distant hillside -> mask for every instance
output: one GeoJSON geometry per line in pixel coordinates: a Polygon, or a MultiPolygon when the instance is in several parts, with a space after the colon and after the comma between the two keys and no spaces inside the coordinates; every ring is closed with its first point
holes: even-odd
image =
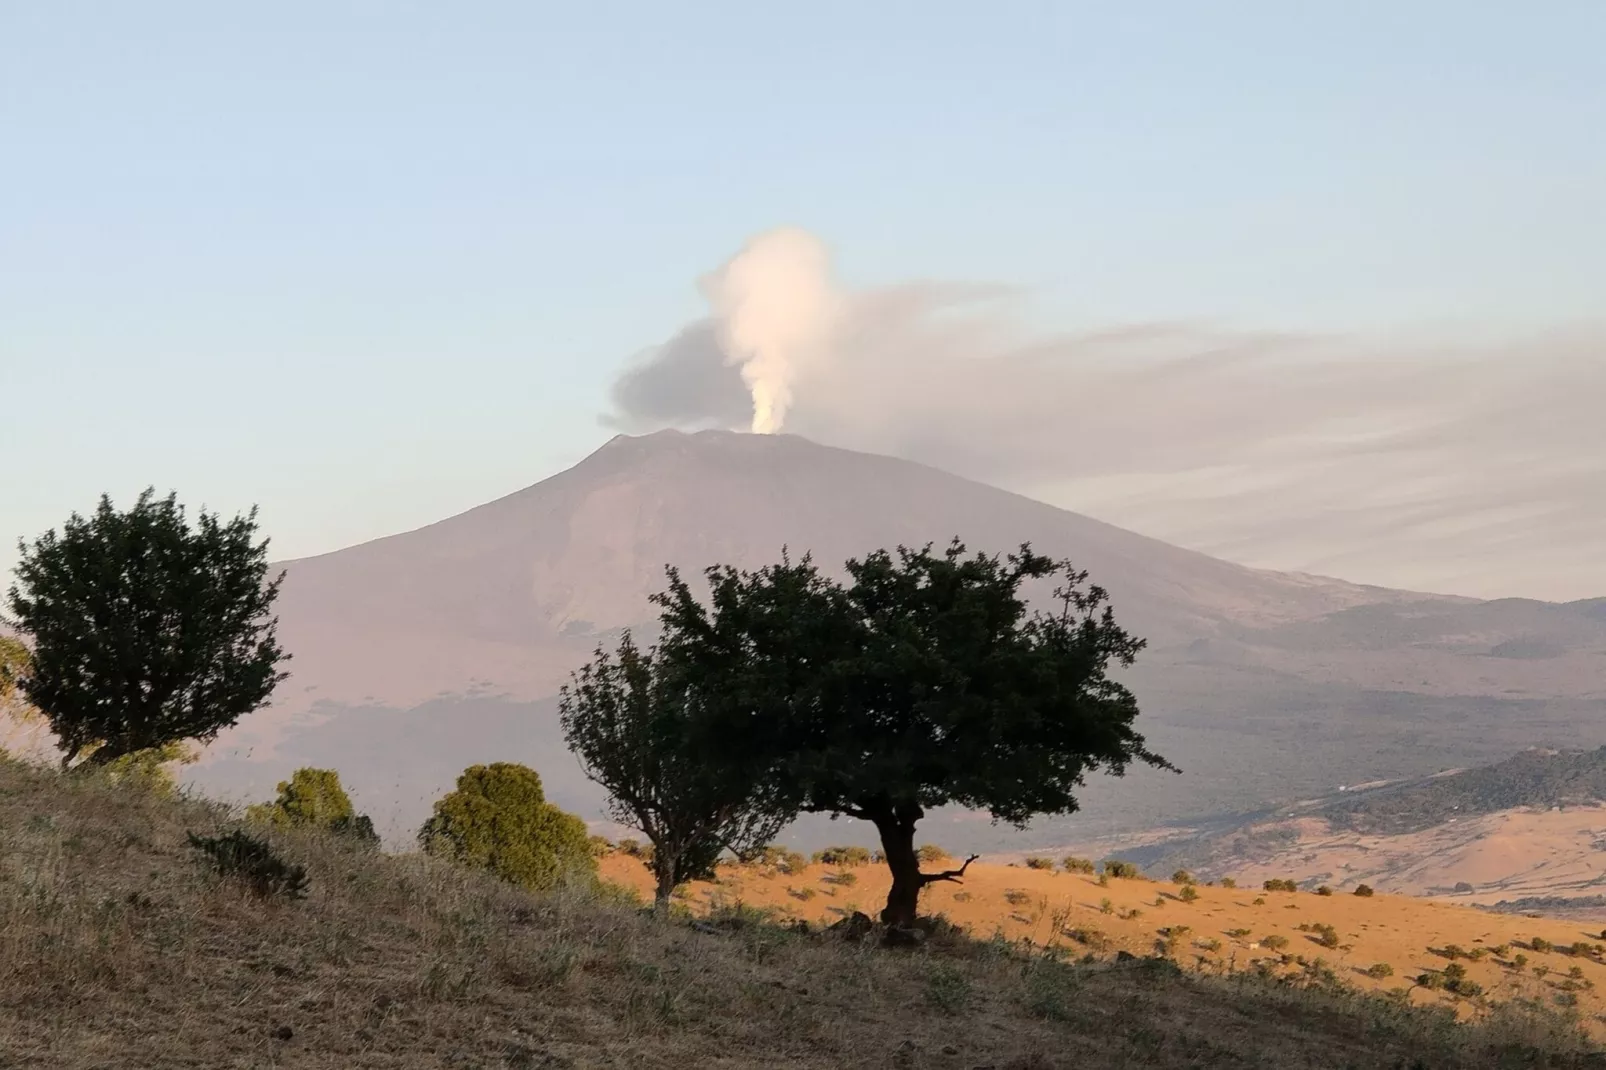
{"type": "Polygon", "coordinates": [[[1159,868],[1183,866],[1211,875],[1230,873],[1254,879],[1291,878],[1310,888],[1325,883],[1344,891],[1361,883],[1403,894],[1453,897],[1456,901],[1501,910],[1606,921],[1606,749],[1588,751],[1527,750],[1496,764],[1397,783],[1215,822],[1212,827],[1153,838],[1129,849],[1117,838],[1102,847],[1159,868]]]}
{"type": "MultiPolygon", "coordinates": [[[[190,777],[209,793],[262,799],[296,765],[336,766],[396,843],[412,834],[434,797],[469,763],[508,758],[540,768],[556,800],[589,816],[601,816],[601,799],[561,745],[552,697],[567,675],[622,628],[652,626],[651,592],[661,589],[666,563],[691,573],[716,562],[752,568],[808,551],[829,570],[876,548],[963,538],[972,548],[1004,553],[1024,543],[1073,562],[1109,591],[1119,620],[1151,643],[1125,678],[1140,697],[1140,730],[1184,775],[1137,769],[1126,781],[1092,778],[1079,817],[1014,831],[953,813],[948,838],[958,849],[1054,842],[1093,827],[1102,833],[1328,794],[1340,783],[1417,777],[1448,765],[1480,765],[1527,746],[1599,746],[1606,686],[1606,621],[1597,604],[1446,598],[1242,567],[916,463],[829,447],[792,436],[665,432],[613,439],[574,467],[508,496],[421,529],[285,565],[280,635],[295,659],[273,705],[222,737],[190,777]]],[[[795,833],[805,841],[835,834],[828,823],[803,823],[795,833]]]]}
{"type": "Polygon", "coordinates": [[[1453,819],[1524,807],[1549,807],[1606,802],[1606,745],[1597,750],[1576,752],[1532,749],[1493,765],[1441,775],[1401,785],[1384,787],[1318,808],[1312,814],[1326,818],[1334,827],[1385,835],[1412,833],[1453,819]]]}

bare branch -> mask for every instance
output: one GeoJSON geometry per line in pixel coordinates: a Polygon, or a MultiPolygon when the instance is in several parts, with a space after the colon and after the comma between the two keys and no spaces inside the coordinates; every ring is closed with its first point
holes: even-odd
{"type": "Polygon", "coordinates": [[[938,882],[945,882],[961,883],[967,869],[970,864],[978,859],[979,855],[970,855],[959,869],[930,874],[920,874],[921,885],[938,882]]]}

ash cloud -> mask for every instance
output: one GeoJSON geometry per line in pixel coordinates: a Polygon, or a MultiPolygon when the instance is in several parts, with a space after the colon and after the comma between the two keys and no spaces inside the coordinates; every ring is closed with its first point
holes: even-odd
{"type": "MultiPolygon", "coordinates": [[[[1135,324],[1095,333],[1034,335],[1020,329],[1019,293],[997,287],[922,283],[851,291],[836,289],[827,274],[805,284],[831,286],[830,323],[820,325],[823,353],[788,370],[786,430],[831,444],[907,457],[1000,485],[1151,535],[1253,565],[1337,575],[1357,581],[1485,596],[1520,595],[1561,600],[1606,594],[1606,560],[1597,552],[1606,517],[1606,332],[1592,327],[1496,344],[1437,346],[1367,338],[1233,330],[1192,323],[1135,324]]],[[[622,430],[749,426],[754,404],[717,313],[685,329],[626,369],[614,386],[609,423],[622,430]]],[[[795,307],[818,307],[818,289],[795,307]]]]}

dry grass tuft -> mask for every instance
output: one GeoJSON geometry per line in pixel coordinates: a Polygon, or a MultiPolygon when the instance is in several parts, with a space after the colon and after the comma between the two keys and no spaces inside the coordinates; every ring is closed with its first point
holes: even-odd
{"type": "Polygon", "coordinates": [[[1082,966],[1008,941],[978,942],[944,929],[918,949],[893,952],[789,930],[737,905],[698,925],[655,921],[614,893],[574,887],[538,897],[417,855],[384,856],[323,835],[273,830],[273,849],[306,869],[312,883],[306,900],[263,900],[210,871],[187,842],[188,831],[210,836],[232,827],[233,814],[218,806],[0,762],[0,1064],[36,1067],[947,1067],[1387,1067],[1601,1066],[1573,1025],[1542,1011],[1510,1006],[1476,1026],[1349,992],[1186,973],[1162,959],[1082,966]]]}

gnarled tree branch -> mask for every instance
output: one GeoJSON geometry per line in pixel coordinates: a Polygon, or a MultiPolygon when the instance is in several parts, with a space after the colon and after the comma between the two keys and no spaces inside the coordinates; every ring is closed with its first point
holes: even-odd
{"type": "Polygon", "coordinates": [[[969,865],[978,859],[979,855],[970,855],[959,869],[920,875],[921,885],[938,882],[945,882],[962,883],[962,879],[969,865]]]}

